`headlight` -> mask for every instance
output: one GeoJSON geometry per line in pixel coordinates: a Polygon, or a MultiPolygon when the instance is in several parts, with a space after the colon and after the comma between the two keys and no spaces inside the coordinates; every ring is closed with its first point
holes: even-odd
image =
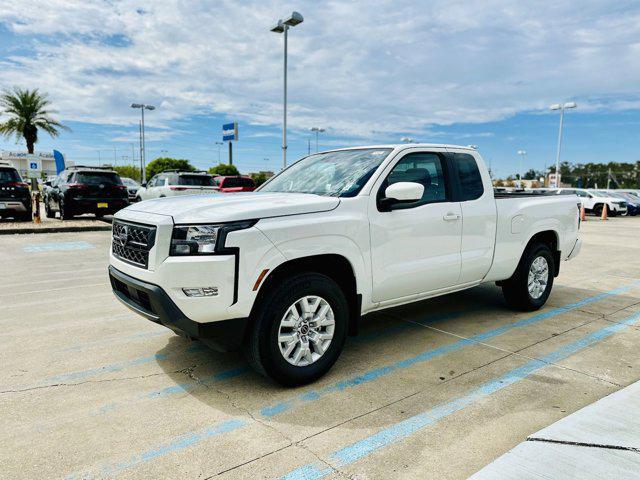
{"type": "Polygon", "coordinates": [[[225,244],[226,236],[229,232],[249,228],[257,222],[256,220],[245,221],[223,224],[199,225],[183,225],[174,226],[171,242],[170,255],[175,256],[200,255],[210,255],[221,252],[224,248],[225,244]]]}

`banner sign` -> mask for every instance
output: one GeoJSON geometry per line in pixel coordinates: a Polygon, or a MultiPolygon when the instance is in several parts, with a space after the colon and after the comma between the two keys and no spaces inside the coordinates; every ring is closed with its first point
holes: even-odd
{"type": "Polygon", "coordinates": [[[223,125],[223,141],[236,141],[239,139],[238,134],[238,125],[236,121],[232,123],[226,124],[223,125]]]}

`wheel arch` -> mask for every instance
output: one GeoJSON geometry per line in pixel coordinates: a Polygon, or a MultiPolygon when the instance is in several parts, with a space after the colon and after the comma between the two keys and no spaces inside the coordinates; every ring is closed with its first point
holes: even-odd
{"type": "Polygon", "coordinates": [[[553,254],[555,266],[554,273],[554,277],[558,277],[560,268],[561,252],[559,249],[560,241],[558,233],[554,230],[544,230],[539,232],[538,232],[531,236],[524,249],[522,255],[524,255],[531,245],[538,243],[544,244],[548,246],[553,254]]]}
{"type": "Polygon", "coordinates": [[[353,335],[357,334],[359,319],[361,311],[362,296],[357,291],[357,286],[355,270],[352,264],[345,256],[338,254],[318,254],[286,260],[269,272],[260,285],[259,289],[251,310],[251,317],[253,317],[258,308],[262,305],[265,297],[276,287],[280,284],[283,279],[292,275],[304,272],[313,272],[325,275],[337,283],[344,293],[349,306],[349,319],[348,334],[353,335]]]}

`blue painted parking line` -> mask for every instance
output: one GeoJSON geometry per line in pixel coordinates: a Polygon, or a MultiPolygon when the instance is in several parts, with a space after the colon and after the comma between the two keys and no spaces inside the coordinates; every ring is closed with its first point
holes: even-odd
{"type": "Polygon", "coordinates": [[[245,426],[245,421],[238,419],[231,419],[198,431],[191,432],[175,437],[162,444],[151,448],[139,454],[134,455],[124,460],[105,463],[92,470],[84,472],[71,474],[66,476],[66,480],[76,480],[80,479],[87,480],[98,478],[112,477],[132,468],[187,448],[195,444],[213,437],[236,430],[245,426]]]}
{"type": "Polygon", "coordinates": [[[34,244],[28,244],[22,247],[24,252],[31,253],[35,253],[57,251],[66,251],[90,249],[95,248],[93,244],[85,241],[79,241],[75,242],[57,242],[34,244]]]}
{"type": "Polygon", "coordinates": [[[120,371],[126,368],[133,367],[161,360],[166,360],[168,355],[162,354],[156,354],[150,356],[138,358],[126,361],[109,364],[94,368],[72,372],[56,375],[48,378],[42,381],[41,384],[51,384],[68,382],[78,380],[82,380],[105,373],[111,373],[120,371]]]}
{"type": "Polygon", "coordinates": [[[464,347],[477,344],[498,336],[515,329],[525,327],[611,296],[623,293],[636,286],[640,285],[640,281],[633,284],[590,297],[568,305],[551,309],[528,318],[508,324],[498,328],[466,338],[450,344],[422,352],[412,357],[401,360],[331,384],[321,389],[307,391],[292,398],[261,409],[260,414],[265,417],[272,417],[283,413],[303,404],[317,400],[326,395],[371,382],[394,372],[399,371],[461,349],[464,347]]]}
{"type": "MultiPolygon", "coordinates": [[[[472,405],[488,396],[520,381],[541,369],[555,363],[605,339],[617,332],[637,322],[640,318],[640,312],[616,324],[611,325],[587,335],[576,341],[563,346],[539,359],[532,360],[523,365],[508,372],[504,375],[489,381],[465,395],[439,405],[384,429],[372,435],[341,449],[335,451],[329,455],[329,460],[337,469],[353,463],[383,448],[395,444],[420,430],[472,405]]],[[[313,480],[320,479],[335,472],[332,468],[327,468],[325,464],[313,463],[303,466],[282,477],[281,480],[313,480]]]]}

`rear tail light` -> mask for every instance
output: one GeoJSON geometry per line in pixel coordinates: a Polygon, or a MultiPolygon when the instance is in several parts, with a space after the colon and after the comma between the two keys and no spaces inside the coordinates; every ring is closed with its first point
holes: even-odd
{"type": "Polygon", "coordinates": [[[73,184],[69,184],[68,187],[70,189],[85,189],[89,188],[87,186],[82,184],[72,183],[73,184]]]}
{"type": "Polygon", "coordinates": [[[116,185],[115,188],[121,190],[125,190],[128,188],[124,185],[116,185]]]}
{"type": "Polygon", "coordinates": [[[27,187],[30,185],[26,182],[11,182],[13,183],[9,183],[8,186],[13,187],[27,187]]]}

